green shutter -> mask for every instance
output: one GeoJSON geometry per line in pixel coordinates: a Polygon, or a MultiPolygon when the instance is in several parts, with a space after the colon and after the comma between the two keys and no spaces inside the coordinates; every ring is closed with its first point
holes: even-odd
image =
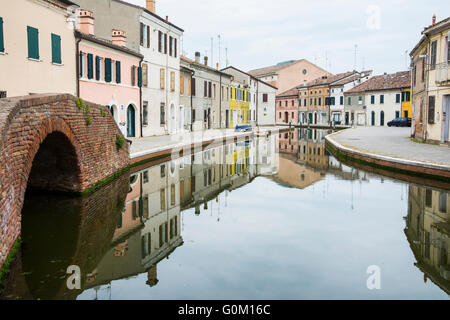
{"type": "Polygon", "coordinates": [[[140,67],[138,67],[138,86],[141,87],[142,87],[142,68],[140,67]]]}
{"type": "Polygon", "coordinates": [[[51,35],[52,51],[52,62],[57,64],[61,64],[62,63],[61,58],[61,40],[60,36],[52,33],[51,35]]]}
{"type": "Polygon", "coordinates": [[[0,17],[0,52],[4,52],[5,51],[4,44],[3,26],[3,19],[4,18],[0,17]]]}
{"type": "Polygon", "coordinates": [[[111,82],[111,78],[112,74],[111,72],[112,62],[110,58],[106,58],[105,61],[105,81],[107,82],[111,82]]]}
{"type": "Polygon", "coordinates": [[[121,63],[120,61],[116,61],[116,83],[121,83],[121,63]]]}
{"type": "Polygon", "coordinates": [[[98,56],[96,56],[96,80],[99,81],[100,79],[100,57],[98,56]]]}
{"type": "Polygon", "coordinates": [[[29,26],[27,27],[28,45],[28,57],[34,59],[39,59],[39,46],[38,29],[29,26]]]}
{"type": "Polygon", "coordinates": [[[94,75],[93,74],[93,56],[92,54],[88,54],[87,56],[88,72],[88,79],[93,79],[94,75]]]}

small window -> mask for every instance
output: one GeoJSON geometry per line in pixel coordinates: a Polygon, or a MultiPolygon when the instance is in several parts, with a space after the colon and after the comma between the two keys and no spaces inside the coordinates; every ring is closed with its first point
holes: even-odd
{"type": "Polygon", "coordinates": [[[28,45],[28,58],[33,59],[39,60],[39,34],[38,29],[29,26],[27,27],[28,45]]]}
{"type": "Polygon", "coordinates": [[[396,94],[396,103],[400,103],[401,101],[401,94],[396,94]]]}
{"type": "Polygon", "coordinates": [[[165,177],[165,165],[161,165],[160,168],[160,177],[163,178],[165,177]]]}
{"type": "MultiPolygon", "coordinates": [[[[59,64],[63,63],[62,62],[61,55],[61,40],[60,36],[55,34],[51,34],[52,55],[52,63],[59,64]]],[[[1,47],[1,43],[0,45],[1,47]]]]}
{"type": "Polygon", "coordinates": [[[148,175],[148,171],[144,171],[143,174],[143,183],[148,183],[149,181],[148,175]]]}
{"type": "Polygon", "coordinates": [[[263,95],[263,102],[268,102],[268,95],[269,94],[265,93],[263,95]]]}
{"type": "Polygon", "coordinates": [[[384,104],[384,95],[380,95],[380,104],[384,104]]]}
{"type": "Polygon", "coordinates": [[[160,124],[163,125],[165,124],[165,103],[161,103],[160,108],[160,124]]]}
{"type": "Polygon", "coordinates": [[[148,124],[148,101],[143,101],[143,126],[147,126],[148,124]]]}
{"type": "Polygon", "coordinates": [[[435,96],[429,96],[428,113],[428,123],[433,124],[435,119],[435,96]]]}

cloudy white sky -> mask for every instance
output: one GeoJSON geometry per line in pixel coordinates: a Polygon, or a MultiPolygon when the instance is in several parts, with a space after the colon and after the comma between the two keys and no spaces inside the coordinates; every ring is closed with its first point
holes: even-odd
{"type": "MultiPolygon", "coordinates": [[[[438,21],[450,16],[450,0],[429,0],[425,1],[407,0],[383,0],[379,1],[351,0],[229,0],[225,1],[211,0],[192,0],[188,1],[170,0],[156,0],[156,13],[163,17],[167,15],[172,23],[184,29],[183,50],[187,56],[193,58],[196,50],[211,57],[211,38],[214,38],[213,55],[214,62],[219,62],[219,46],[218,35],[221,35],[221,67],[225,64],[225,48],[228,48],[228,63],[247,71],[251,69],[272,65],[282,61],[305,58],[333,73],[343,72],[355,69],[355,44],[356,46],[356,69],[372,69],[376,74],[406,70],[408,54],[420,38],[420,33],[424,27],[431,24],[432,15],[436,13],[438,21]]],[[[145,0],[126,0],[132,3],[145,6],[145,0]]]]}

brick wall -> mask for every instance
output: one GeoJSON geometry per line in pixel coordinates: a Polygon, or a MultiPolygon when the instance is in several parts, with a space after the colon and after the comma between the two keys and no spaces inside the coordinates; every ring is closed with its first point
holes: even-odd
{"type": "Polygon", "coordinates": [[[21,226],[21,211],[25,193],[35,157],[37,158],[31,181],[34,188],[47,189],[58,191],[83,192],[129,164],[129,146],[125,143],[122,149],[118,150],[116,144],[116,135],[122,135],[113,118],[106,107],[86,102],[82,111],[76,104],[76,97],[64,93],[63,95],[35,95],[23,97],[0,99],[0,269],[3,264],[10,249],[20,234],[21,226]],[[51,161],[55,171],[51,171],[51,166],[44,167],[47,161],[51,161]],[[38,153],[42,143],[47,146],[43,152],[38,153]]]}

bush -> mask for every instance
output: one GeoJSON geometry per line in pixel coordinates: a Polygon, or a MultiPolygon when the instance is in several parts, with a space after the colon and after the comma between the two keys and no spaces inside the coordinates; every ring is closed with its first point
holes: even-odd
{"type": "Polygon", "coordinates": [[[118,134],[116,136],[116,144],[117,150],[121,150],[123,147],[125,143],[125,140],[123,136],[118,134]]]}

